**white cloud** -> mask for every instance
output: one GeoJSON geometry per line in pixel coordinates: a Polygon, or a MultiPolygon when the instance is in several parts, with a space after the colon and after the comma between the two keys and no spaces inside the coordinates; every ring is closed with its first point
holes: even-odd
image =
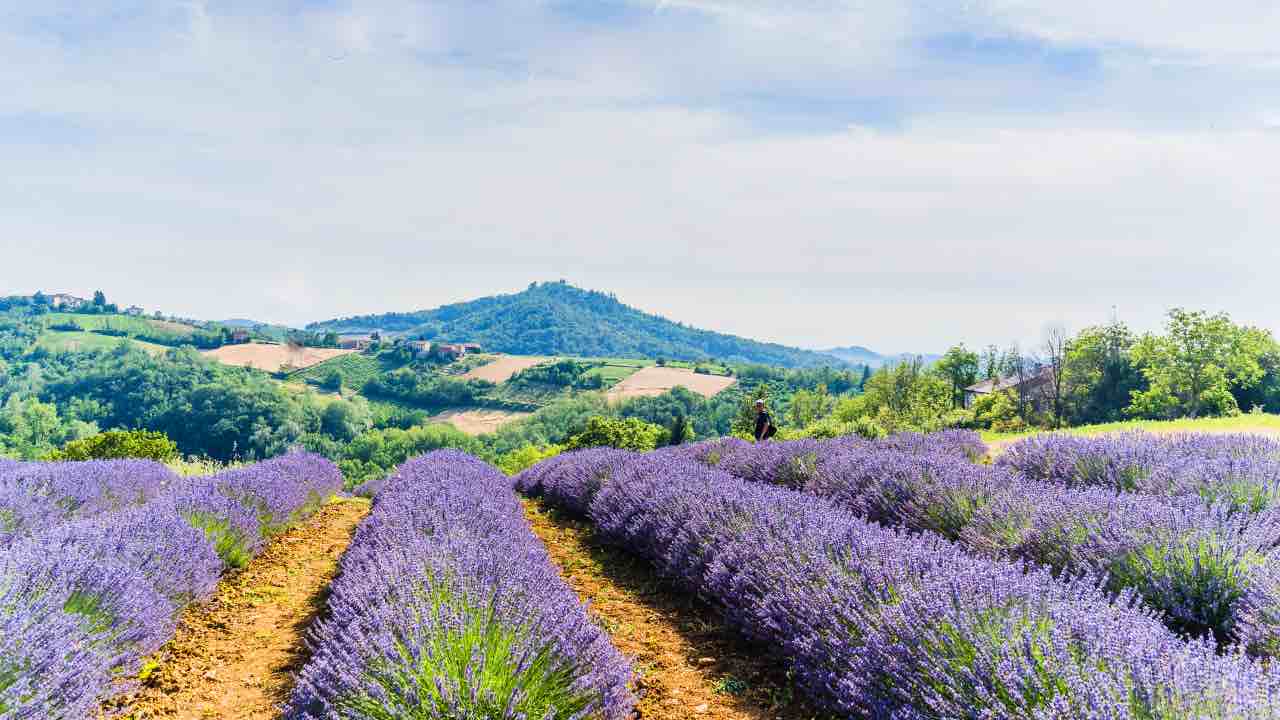
{"type": "Polygon", "coordinates": [[[0,46],[13,61],[0,67],[0,141],[0,252],[21,260],[0,266],[0,284],[15,290],[103,287],[128,301],[199,316],[254,316],[298,322],[340,314],[423,307],[563,276],[688,322],[770,339],[817,345],[863,343],[894,351],[1035,338],[1046,321],[1095,322],[1116,302],[1127,318],[1148,326],[1171,304],[1219,307],[1264,323],[1280,309],[1258,271],[1275,262],[1280,152],[1266,120],[1280,102],[1252,63],[1229,64],[1221,41],[1178,44],[1178,14],[1132,34],[1038,5],[987,4],[954,27],[992,33],[1014,31],[1093,46],[1124,45],[1088,80],[1056,85],[1021,65],[958,66],[919,54],[916,41],[949,26],[927,8],[892,4],[667,2],[623,23],[569,23],[542,4],[430,5],[388,0],[270,14],[255,4],[148,6],[102,33],[107,14],[78,16],[79,3],[57,9],[78,18],[72,39],[31,30],[24,6],[0,10],[0,46]],[[769,126],[778,113],[832,114],[803,102],[869,98],[902,115],[890,131],[857,119],[782,131],[769,126]],[[1215,69],[1173,69],[1155,79],[1133,47],[1213,54],[1215,69]],[[1212,99],[1192,117],[1174,87],[1212,99]],[[743,109],[733,101],[745,95],[771,98],[765,106],[743,109]]]}

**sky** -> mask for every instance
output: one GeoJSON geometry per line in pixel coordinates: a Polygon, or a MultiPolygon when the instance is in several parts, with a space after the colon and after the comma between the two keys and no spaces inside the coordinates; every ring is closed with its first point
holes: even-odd
{"type": "Polygon", "coordinates": [[[1227,311],[1237,320],[1280,331],[1280,43],[1280,5],[1271,0],[967,0],[650,0],[278,1],[0,0],[0,294],[104,289],[113,300],[182,316],[301,323],[338,316],[428,308],[558,279],[616,293],[624,302],[692,325],[806,347],[864,345],[884,352],[939,351],[954,343],[1034,343],[1051,324],[1074,330],[1118,316],[1140,330],[1157,329],[1170,306],[1227,311]]]}

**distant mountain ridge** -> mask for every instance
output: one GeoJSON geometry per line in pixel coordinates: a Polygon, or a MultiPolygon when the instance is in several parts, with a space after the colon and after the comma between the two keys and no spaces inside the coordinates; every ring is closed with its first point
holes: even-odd
{"type": "Polygon", "coordinates": [[[562,281],[531,284],[525,291],[447,305],[430,310],[376,314],[336,319],[309,324],[307,331],[350,333],[378,332],[460,342],[477,342],[488,350],[517,354],[663,358],[694,361],[714,358],[722,361],[765,364],[785,367],[840,366],[846,362],[832,355],[690,327],[624,304],[611,294],[578,288],[562,281]]]}
{"type": "Polygon", "coordinates": [[[920,356],[927,365],[939,359],[942,355],[934,354],[905,353],[891,354],[881,354],[864,347],[854,346],[833,348],[817,351],[832,356],[852,365],[866,365],[874,369],[888,364],[892,364],[903,358],[920,356]]]}

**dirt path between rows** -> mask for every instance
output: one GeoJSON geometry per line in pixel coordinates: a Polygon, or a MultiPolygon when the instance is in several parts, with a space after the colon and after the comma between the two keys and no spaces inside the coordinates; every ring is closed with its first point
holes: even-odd
{"type": "Polygon", "coordinates": [[[239,573],[223,578],[212,601],[185,610],[175,637],[160,650],[156,668],[139,691],[116,701],[128,719],[175,718],[179,720],[266,720],[279,717],[279,706],[287,700],[295,675],[307,658],[303,640],[306,630],[327,599],[329,583],[359,521],[368,512],[368,503],[341,499],[326,505],[309,520],[272,540],[264,552],[239,573]]]}
{"type": "Polygon", "coordinates": [[[599,540],[589,524],[532,500],[524,500],[527,517],[570,587],[590,605],[591,614],[608,630],[616,647],[632,659],[637,672],[638,720],[808,720],[825,717],[799,698],[780,669],[780,662],[737,638],[722,623],[717,611],[660,581],[649,564],[599,540]]]}

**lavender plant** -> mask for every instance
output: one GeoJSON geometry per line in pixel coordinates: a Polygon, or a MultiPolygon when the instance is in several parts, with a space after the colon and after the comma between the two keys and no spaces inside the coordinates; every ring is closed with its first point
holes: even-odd
{"type": "Polygon", "coordinates": [[[96,715],[98,702],[110,691],[127,687],[143,659],[172,635],[178,609],[211,593],[220,573],[231,557],[219,557],[221,535],[211,527],[231,528],[243,560],[262,546],[262,533],[280,528],[276,518],[298,519],[320,497],[331,495],[342,486],[335,467],[314,455],[295,454],[247,468],[236,478],[213,477],[181,481],[155,464],[126,461],[45,464],[31,463],[0,468],[0,486],[8,492],[6,508],[22,521],[10,527],[0,557],[0,719],[82,720],[96,715]],[[262,521],[264,507],[270,510],[267,523],[262,521]]]}
{"type": "MultiPolygon", "coordinates": [[[[334,583],[327,615],[309,633],[312,655],[285,710],[286,719],[365,720],[467,718],[568,720],[628,718],[634,701],[627,688],[631,668],[563,582],[525,520],[509,479],[484,462],[455,451],[438,451],[405,463],[378,491],[371,514],[361,524],[334,583]]],[[[605,458],[609,453],[586,451],[594,457],[605,458]]],[[[574,481],[564,486],[592,486],[574,481]]]]}
{"type": "Polygon", "coordinates": [[[1280,685],[1273,673],[1236,652],[1218,656],[1213,643],[1180,640],[1139,604],[1132,592],[1111,596],[1094,577],[1055,578],[1049,570],[975,556],[932,534],[910,535],[866,522],[818,497],[743,480],[682,457],[658,453],[639,458],[621,468],[591,497],[578,499],[602,534],[654,562],[661,573],[724,606],[726,618],[748,636],[774,647],[791,661],[797,680],[814,698],[842,717],[945,718],[1125,718],[1270,717],[1280,709],[1280,685]]]}

